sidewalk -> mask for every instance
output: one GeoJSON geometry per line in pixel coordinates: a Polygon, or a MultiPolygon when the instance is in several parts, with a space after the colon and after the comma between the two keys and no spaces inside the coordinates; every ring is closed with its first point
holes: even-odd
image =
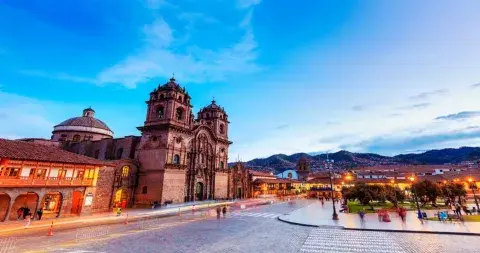
{"type": "MultiPolygon", "coordinates": [[[[168,205],[167,207],[157,208],[153,210],[151,209],[125,209],[121,215],[122,216],[118,216],[113,211],[94,214],[89,216],[80,216],[39,220],[33,220],[28,228],[29,232],[37,229],[50,227],[53,221],[55,230],[56,229],[61,226],[62,228],[74,225],[78,227],[79,226],[90,225],[94,223],[98,225],[109,223],[121,223],[125,221],[128,215],[128,220],[132,220],[145,219],[154,217],[179,214],[177,212],[182,212],[191,211],[195,204],[195,210],[199,210],[212,207],[219,205],[230,205],[236,202],[231,201],[198,201],[194,202],[168,205]]],[[[0,223],[0,236],[9,234],[18,231],[25,231],[24,221],[9,221],[4,223],[0,223]]]]}
{"type": "MultiPolygon", "coordinates": [[[[319,227],[322,226],[330,226],[353,230],[369,230],[380,231],[403,232],[436,233],[453,234],[480,235],[480,223],[476,222],[449,222],[427,221],[422,222],[416,217],[416,212],[412,211],[408,211],[406,222],[402,222],[396,213],[390,213],[391,222],[379,222],[377,214],[366,214],[363,224],[357,214],[350,214],[340,213],[339,210],[341,209],[339,204],[336,205],[339,217],[339,221],[332,220],[332,203],[327,201],[323,207],[320,202],[317,202],[296,210],[286,215],[279,216],[278,219],[285,222],[299,225],[319,227]]],[[[434,211],[427,211],[427,214],[430,218],[434,213],[434,211]]]]}

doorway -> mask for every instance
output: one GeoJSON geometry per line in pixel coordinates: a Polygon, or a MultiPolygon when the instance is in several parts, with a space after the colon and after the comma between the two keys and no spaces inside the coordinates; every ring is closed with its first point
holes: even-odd
{"type": "Polygon", "coordinates": [[[197,200],[202,201],[200,200],[204,200],[204,186],[202,182],[197,182],[195,189],[195,195],[197,199],[197,200]]]}

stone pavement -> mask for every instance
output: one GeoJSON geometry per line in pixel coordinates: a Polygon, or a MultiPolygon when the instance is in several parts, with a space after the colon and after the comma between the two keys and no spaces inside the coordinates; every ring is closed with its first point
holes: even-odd
{"type": "MultiPolygon", "coordinates": [[[[31,224],[27,229],[34,231],[40,229],[47,229],[54,221],[54,229],[58,229],[59,227],[74,226],[84,226],[90,224],[98,225],[104,223],[120,223],[125,221],[128,214],[128,220],[145,219],[145,218],[162,216],[175,215],[180,211],[181,212],[191,211],[194,204],[196,210],[213,207],[217,205],[230,205],[235,202],[229,201],[200,201],[194,202],[174,205],[170,205],[166,207],[158,208],[154,210],[150,209],[125,209],[122,215],[118,216],[113,212],[107,212],[94,214],[89,216],[73,217],[72,216],[63,218],[48,219],[37,221],[39,220],[32,220],[31,224]]],[[[20,231],[24,231],[25,229],[24,221],[8,221],[10,222],[0,223],[0,235],[8,235],[20,231]]]]}
{"type": "MultiPolygon", "coordinates": [[[[369,230],[407,232],[440,233],[463,234],[475,234],[480,235],[480,223],[474,222],[449,222],[427,221],[422,222],[416,217],[416,212],[412,211],[408,211],[406,222],[402,222],[396,213],[390,213],[391,222],[382,222],[378,220],[378,214],[366,214],[363,223],[357,214],[350,214],[340,213],[340,204],[336,205],[339,216],[339,221],[332,220],[332,202],[325,202],[323,207],[319,201],[315,201],[314,203],[285,215],[279,216],[278,219],[285,222],[301,225],[312,226],[336,226],[348,229],[369,230]]],[[[430,218],[436,211],[426,211],[430,218]]]]}

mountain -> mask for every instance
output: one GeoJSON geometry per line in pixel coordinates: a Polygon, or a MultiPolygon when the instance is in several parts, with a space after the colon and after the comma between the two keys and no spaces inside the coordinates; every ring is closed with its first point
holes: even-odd
{"type": "MultiPolygon", "coordinates": [[[[457,164],[462,162],[480,160],[480,147],[462,147],[455,149],[451,148],[436,150],[431,150],[421,153],[401,154],[393,157],[380,155],[372,153],[353,153],[348,151],[342,150],[328,155],[328,159],[333,160],[336,167],[351,168],[361,166],[396,165],[417,164],[457,164]]],[[[310,166],[313,171],[322,170],[325,166],[325,162],[327,159],[327,154],[309,153],[297,153],[292,155],[278,154],[265,158],[257,158],[250,161],[246,162],[246,166],[256,170],[267,171],[277,173],[281,172],[287,169],[291,169],[295,168],[300,158],[304,157],[310,162],[310,166]]]]}

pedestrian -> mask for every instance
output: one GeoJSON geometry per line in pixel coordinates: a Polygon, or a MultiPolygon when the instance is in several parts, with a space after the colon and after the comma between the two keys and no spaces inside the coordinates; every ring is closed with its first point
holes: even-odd
{"type": "Polygon", "coordinates": [[[17,211],[17,216],[18,214],[17,220],[20,220],[24,213],[24,207],[20,207],[17,211]]]}
{"type": "Polygon", "coordinates": [[[221,211],[222,211],[220,206],[217,206],[216,211],[217,215],[217,219],[220,219],[220,215],[221,211]]]}
{"type": "Polygon", "coordinates": [[[117,216],[120,216],[122,213],[122,209],[119,207],[117,210],[117,214],[116,212],[117,216]]]}
{"type": "Polygon", "coordinates": [[[37,210],[37,214],[38,220],[41,220],[43,213],[43,208],[39,208],[41,209],[37,210]]]}
{"type": "Polygon", "coordinates": [[[30,211],[28,214],[27,212],[27,216],[26,214],[24,218],[25,220],[25,228],[28,228],[31,222],[31,215],[32,215],[30,211]]]}
{"type": "Polygon", "coordinates": [[[476,214],[477,212],[477,211],[476,207],[473,207],[471,212],[473,213],[471,214],[476,214]]]}
{"type": "Polygon", "coordinates": [[[30,208],[29,210],[28,206],[25,206],[23,210],[23,216],[24,220],[30,213],[31,215],[30,208]]]}
{"type": "Polygon", "coordinates": [[[158,203],[158,201],[156,200],[153,202],[152,209],[155,209],[157,207],[158,203]]]}
{"type": "Polygon", "coordinates": [[[321,202],[323,208],[324,205],[324,201],[322,197],[321,202]]]}
{"type": "Polygon", "coordinates": [[[364,221],[365,212],[362,208],[362,210],[360,210],[358,214],[359,214],[361,222],[363,223],[364,221]]]}
{"type": "Polygon", "coordinates": [[[460,216],[461,214],[462,216],[461,212],[461,208],[459,204],[456,205],[455,213],[460,216]]]}
{"type": "Polygon", "coordinates": [[[226,218],[227,208],[225,205],[222,209],[223,217],[224,218],[226,218]]]}

